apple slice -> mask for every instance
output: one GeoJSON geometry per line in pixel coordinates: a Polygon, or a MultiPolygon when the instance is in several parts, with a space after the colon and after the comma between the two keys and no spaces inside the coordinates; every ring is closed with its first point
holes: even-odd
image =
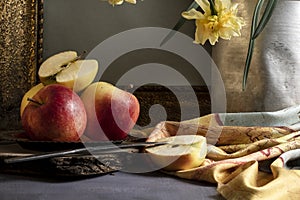
{"type": "Polygon", "coordinates": [[[185,170],[197,167],[201,165],[204,161],[207,153],[207,147],[206,138],[202,136],[196,135],[183,135],[179,136],[175,136],[161,139],[156,142],[167,142],[168,144],[147,148],[145,150],[149,155],[152,161],[159,167],[165,169],[163,170],[172,171],[185,170]]]}
{"type": "Polygon", "coordinates": [[[98,62],[95,60],[79,60],[80,58],[75,51],[66,51],[54,55],[45,60],[40,67],[38,73],[41,82],[45,85],[56,83],[60,84],[72,89],[76,92],[78,92],[82,90],[90,84],[94,79],[98,71],[98,62]]]}
{"type": "Polygon", "coordinates": [[[79,60],[72,63],[66,68],[57,74],[56,78],[56,82],[72,89],[76,92],[82,91],[84,89],[93,82],[94,79],[98,71],[98,62],[95,60],[79,60]]]}
{"type": "Polygon", "coordinates": [[[38,84],[34,86],[29,90],[25,93],[22,99],[20,109],[20,116],[22,117],[23,112],[25,108],[28,104],[29,103],[28,98],[32,98],[40,89],[44,87],[45,86],[41,83],[38,84]]]}
{"type": "Polygon", "coordinates": [[[54,55],[45,60],[41,65],[39,69],[38,74],[39,77],[41,82],[45,85],[47,85],[52,83],[56,83],[56,79],[55,76],[65,68],[69,63],[77,58],[77,52],[73,51],[66,51],[54,55]]]}

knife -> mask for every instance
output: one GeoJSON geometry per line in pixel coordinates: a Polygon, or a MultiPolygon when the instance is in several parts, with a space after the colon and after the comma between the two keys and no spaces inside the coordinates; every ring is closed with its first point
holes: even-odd
{"type": "Polygon", "coordinates": [[[56,157],[60,156],[64,156],[77,153],[95,152],[96,153],[102,152],[106,152],[110,150],[124,149],[128,148],[149,147],[157,146],[159,145],[168,144],[165,142],[138,142],[134,143],[126,143],[115,145],[112,144],[108,145],[97,146],[82,148],[70,150],[59,151],[37,154],[21,157],[16,157],[4,159],[4,163],[10,164],[37,160],[56,157]]]}

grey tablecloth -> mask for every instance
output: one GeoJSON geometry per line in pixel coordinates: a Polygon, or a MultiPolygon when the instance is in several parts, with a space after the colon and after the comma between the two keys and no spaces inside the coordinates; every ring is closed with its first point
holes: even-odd
{"type": "Polygon", "coordinates": [[[61,200],[59,199],[68,200],[82,199],[86,200],[107,199],[124,200],[128,199],[132,200],[136,199],[147,200],[158,200],[163,199],[167,200],[172,199],[172,200],[219,199],[223,198],[216,193],[216,186],[205,182],[197,182],[189,181],[172,177],[156,172],[145,174],[129,174],[121,172],[117,172],[112,174],[86,179],[76,180],[60,180],[31,177],[0,174],[0,200],[17,200],[22,199],[27,200],[61,200]]]}

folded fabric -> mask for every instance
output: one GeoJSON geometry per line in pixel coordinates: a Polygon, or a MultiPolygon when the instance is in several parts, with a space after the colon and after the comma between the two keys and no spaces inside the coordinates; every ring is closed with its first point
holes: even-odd
{"type": "MultiPolygon", "coordinates": [[[[295,150],[291,150],[283,154],[272,163],[271,166],[272,174],[267,174],[259,171],[259,165],[257,161],[253,161],[248,163],[241,167],[241,172],[227,182],[218,184],[218,192],[222,194],[225,198],[230,199],[296,199],[300,199],[300,189],[299,185],[300,177],[300,170],[288,169],[284,167],[290,159],[295,159],[300,160],[300,155],[299,148],[295,150]]],[[[300,166],[300,165],[296,165],[291,168],[296,168],[300,166]]]]}
{"type": "Polygon", "coordinates": [[[288,134],[297,131],[292,129],[292,127],[282,126],[278,127],[270,126],[266,127],[254,126],[250,127],[242,126],[223,126],[222,121],[219,119],[218,114],[211,114],[198,118],[181,122],[167,121],[157,124],[155,128],[146,131],[152,131],[148,137],[148,141],[154,141],[161,138],[166,137],[177,135],[201,135],[206,137],[209,144],[223,145],[227,145],[244,144],[251,143],[262,139],[271,138],[277,138],[288,134]]]}
{"type": "Polygon", "coordinates": [[[179,122],[161,122],[151,131],[147,141],[155,141],[161,138],[177,135],[201,135],[207,137],[208,145],[208,153],[204,162],[201,166],[192,169],[179,171],[169,172],[164,172],[182,178],[217,183],[217,190],[224,198],[229,199],[300,199],[300,186],[297,185],[300,183],[300,132],[287,127],[256,127],[222,126],[215,117],[215,115],[209,115],[203,117],[187,121],[179,122]]]}

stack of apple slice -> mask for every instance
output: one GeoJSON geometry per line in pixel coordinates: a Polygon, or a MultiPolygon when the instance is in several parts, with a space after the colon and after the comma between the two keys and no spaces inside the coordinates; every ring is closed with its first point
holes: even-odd
{"type": "Polygon", "coordinates": [[[156,142],[167,142],[167,144],[148,148],[145,150],[149,155],[152,161],[159,167],[169,171],[173,171],[184,170],[194,168],[200,166],[204,162],[207,152],[207,147],[206,138],[202,136],[196,135],[182,135],[176,136],[161,139],[156,142]]]}

